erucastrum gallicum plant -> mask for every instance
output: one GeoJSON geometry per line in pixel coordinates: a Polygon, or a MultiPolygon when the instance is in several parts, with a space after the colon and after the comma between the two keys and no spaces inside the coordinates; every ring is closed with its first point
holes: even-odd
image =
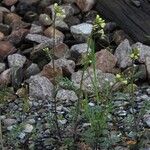
{"type": "MultiPolygon", "coordinates": [[[[47,54],[50,59],[51,59],[52,63],[52,69],[54,77],[54,83],[56,84],[56,78],[55,73],[56,73],[55,66],[54,54],[54,50],[56,45],[57,42],[58,44],[56,37],[56,22],[57,18],[61,19],[65,18],[65,13],[61,6],[59,6],[56,2],[53,6],[53,12],[52,17],[53,21],[52,25],[53,29],[53,38],[52,49],[50,50],[49,48],[45,48],[44,50],[47,54]]],[[[58,121],[57,108],[57,102],[56,98],[57,90],[57,85],[56,85],[54,87],[53,97],[54,99],[54,119],[55,117],[54,121],[57,129],[57,133],[60,141],[62,141],[60,129],[58,121]]]]}

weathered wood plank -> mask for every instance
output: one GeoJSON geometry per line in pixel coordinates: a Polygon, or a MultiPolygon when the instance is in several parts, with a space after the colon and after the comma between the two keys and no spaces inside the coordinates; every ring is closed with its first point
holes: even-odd
{"type": "Polygon", "coordinates": [[[141,6],[139,7],[133,6],[130,0],[97,0],[96,8],[99,13],[105,18],[112,21],[116,22],[134,41],[138,41],[142,42],[146,44],[150,44],[150,39],[146,37],[149,36],[150,36],[150,2],[147,1],[149,0],[140,0],[141,2],[141,6]]]}

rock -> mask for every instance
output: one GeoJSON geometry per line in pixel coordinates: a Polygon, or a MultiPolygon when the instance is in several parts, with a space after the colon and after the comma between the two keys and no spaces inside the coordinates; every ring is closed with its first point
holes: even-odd
{"type": "Polygon", "coordinates": [[[22,82],[24,77],[23,68],[20,66],[23,64],[19,64],[21,65],[19,66],[15,65],[17,66],[12,66],[11,73],[11,79],[12,85],[15,91],[16,90],[20,87],[20,86],[22,82]]]}
{"type": "Polygon", "coordinates": [[[91,52],[91,50],[92,49],[88,48],[88,44],[86,43],[80,43],[82,44],[77,44],[72,46],[70,50],[71,55],[71,59],[75,61],[77,64],[81,64],[82,59],[85,57],[88,52],[91,52]]]}
{"type": "Polygon", "coordinates": [[[64,19],[64,20],[70,28],[72,26],[75,25],[80,24],[80,19],[75,16],[69,16],[64,19]]]}
{"type": "Polygon", "coordinates": [[[51,59],[48,54],[47,51],[44,50],[51,47],[51,45],[48,45],[52,43],[42,43],[40,44],[39,44],[33,47],[35,48],[32,48],[30,54],[30,58],[32,61],[33,62],[37,64],[38,64],[39,68],[42,69],[44,65],[48,64],[51,60],[51,59]]]}
{"type": "Polygon", "coordinates": [[[135,81],[142,80],[146,80],[147,79],[147,75],[146,66],[143,64],[139,64],[141,65],[134,65],[132,68],[132,66],[127,68],[127,69],[124,70],[123,73],[124,74],[128,77],[129,76],[131,76],[131,72],[134,68],[136,76],[135,79],[135,81]]]}
{"type": "Polygon", "coordinates": [[[19,54],[12,54],[14,55],[9,55],[8,58],[8,63],[10,68],[18,66],[18,67],[22,68],[26,61],[26,57],[19,54]]]}
{"type": "Polygon", "coordinates": [[[123,30],[116,30],[114,33],[113,38],[114,42],[118,45],[122,42],[127,38],[127,36],[123,30]]]}
{"type": "Polygon", "coordinates": [[[0,12],[10,13],[8,12],[10,12],[10,10],[4,7],[0,6],[0,12]]]}
{"type": "Polygon", "coordinates": [[[56,28],[62,31],[69,31],[69,27],[66,22],[65,22],[62,20],[56,20],[55,24],[56,28]]]}
{"type": "Polygon", "coordinates": [[[17,120],[15,119],[7,118],[3,120],[4,126],[7,127],[13,125],[17,123],[17,120]]]}
{"type": "Polygon", "coordinates": [[[8,41],[0,41],[0,59],[4,59],[6,57],[10,54],[14,53],[16,50],[16,48],[8,41]]]}
{"type": "Polygon", "coordinates": [[[36,76],[31,76],[29,80],[29,93],[30,99],[37,100],[52,100],[53,94],[53,87],[54,89],[53,85],[46,77],[38,75],[34,75],[36,76]]]}
{"type": "Polygon", "coordinates": [[[52,46],[53,40],[45,36],[38,34],[27,34],[26,39],[30,41],[35,42],[40,44],[41,43],[50,43],[52,46]]]}
{"type": "Polygon", "coordinates": [[[113,32],[115,29],[116,31],[117,25],[115,22],[110,22],[106,23],[106,24],[104,28],[104,31],[107,32],[113,32]]]}
{"type": "Polygon", "coordinates": [[[90,8],[91,10],[94,5],[96,1],[94,0],[76,0],[76,4],[77,4],[81,11],[86,12],[90,10],[90,8]]]}
{"type": "Polygon", "coordinates": [[[94,10],[92,10],[88,12],[87,11],[86,15],[85,15],[83,20],[85,21],[83,22],[90,23],[92,24],[95,20],[96,16],[97,16],[98,12],[94,10]]]}
{"type": "Polygon", "coordinates": [[[40,71],[40,70],[37,64],[33,63],[25,70],[25,74],[24,72],[26,78],[28,78],[39,73],[40,71]]]}
{"type": "Polygon", "coordinates": [[[55,37],[56,41],[59,41],[59,43],[62,43],[64,39],[64,34],[58,30],[53,28],[52,26],[50,27],[49,27],[44,31],[44,35],[50,38],[54,38],[54,29],[55,31],[55,37]]]}
{"type": "Polygon", "coordinates": [[[21,139],[24,139],[26,135],[24,132],[21,132],[18,137],[21,139]]]}
{"type": "Polygon", "coordinates": [[[4,23],[8,25],[9,25],[14,22],[18,22],[21,21],[22,18],[16,14],[14,13],[9,13],[5,15],[4,19],[4,23]]]}
{"type": "Polygon", "coordinates": [[[50,63],[44,66],[43,69],[40,74],[45,77],[49,79],[52,83],[55,83],[55,79],[58,77],[61,77],[63,73],[62,72],[62,67],[55,63],[57,62],[54,62],[54,68],[53,70],[53,65],[51,61],[50,63]]]}
{"type": "Polygon", "coordinates": [[[17,3],[19,1],[17,0],[3,0],[3,3],[7,6],[11,6],[17,3]]]}
{"type": "Polygon", "coordinates": [[[146,57],[145,59],[145,63],[147,72],[148,79],[150,80],[150,57],[146,57]]]}
{"type": "Polygon", "coordinates": [[[52,21],[50,17],[46,14],[40,14],[39,19],[40,23],[45,26],[48,26],[52,24],[52,21]]]}
{"type": "Polygon", "coordinates": [[[148,115],[144,115],[144,119],[143,119],[147,126],[150,127],[150,114],[146,114],[148,115]]]}
{"type": "MultiPolygon", "coordinates": [[[[100,90],[105,90],[107,84],[108,87],[108,85],[112,86],[115,82],[115,75],[108,73],[104,73],[100,70],[96,69],[97,83],[99,91],[100,90]]],[[[91,68],[89,69],[87,70],[89,71],[85,71],[83,78],[83,86],[82,86],[84,91],[91,93],[93,93],[95,90],[93,86],[93,82],[90,80],[94,80],[94,73],[92,68],[91,68]]],[[[75,87],[80,88],[80,85],[83,71],[79,71],[74,73],[73,73],[71,78],[73,83],[74,83],[74,86],[77,86],[75,87]]]]}
{"type": "Polygon", "coordinates": [[[74,0],[63,0],[63,3],[74,3],[76,1],[74,0]]]}
{"type": "Polygon", "coordinates": [[[15,45],[16,45],[23,41],[28,33],[29,31],[26,29],[18,29],[20,30],[12,31],[12,33],[7,37],[8,41],[9,41],[15,45]]]}
{"type": "Polygon", "coordinates": [[[71,102],[75,102],[79,99],[78,98],[75,92],[71,90],[66,90],[62,89],[58,91],[56,96],[56,100],[60,101],[58,102],[62,102],[62,101],[66,103],[69,103],[71,100],[71,102]]]}
{"type": "Polygon", "coordinates": [[[4,33],[0,32],[0,40],[1,42],[4,38],[5,37],[4,33]]]}
{"type": "Polygon", "coordinates": [[[58,120],[58,123],[62,125],[65,125],[67,122],[67,120],[65,119],[61,120],[58,120]]]}
{"type": "Polygon", "coordinates": [[[43,32],[43,30],[42,26],[36,25],[37,24],[32,24],[30,29],[30,33],[33,34],[39,34],[43,32]]]}
{"type": "Polygon", "coordinates": [[[141,63],[145,63],[146,57],[150,57],[150,46],[145,45],[139,42],[138,42],[132,45],[133,50],[135,48],[137,48],[138,49],[140,54],[140,58],[137,60],[141,63]]]}
{"type": "Polygon", "coordinates": [[[0,11],[0,23],[3,23],[3,19],[4,13],[0,11]]]}
{"type": "Polygon", "coordinates": [[[82,42],[86,42],[92,31],[93,25],[91,24],[85,23],[81,23],[83,24],[80,24],[72,26],[71,26],[70,30],[71,28],[71,32],[73,36],[77,41],[82,42]]]}
{"type": "Polygon", "coordinates": [[[0,74],[0,86],[5,86],[9,84],[10,82],[11,84],[11,69],[8,69],[6,70],[0,74]]]}
{"type": "Polygon", "coordinates": [[[5,63],[0,63],[0,73],[2,73],[4,71],[6,67],[5,63]]]}
{"type": "Polygon", "coordinates": [[[64,4],[62,5],[61,6],[62,10],[64,11],[65,17],[72,16],[77,13],[75,12],[77,11],[78,12],[80,11],[76,9],[78,8],[76,8],[71,4],[64,4]]]}
{"type": "Polygon", "coordinates": [[[68,60],[64,58],[59,59],[55,60],[55,64],[61,67],[63,72],[64,77],[65,76],[68,76],[72,74],[74,72],[75,66],[75,62],[71,60],[68,60]]]}
{"type": "Polygon", "coordinates": [[[114,54],[116,57],[118,61],[117,63],[120,68],[126,68],[132,65],[132,61],[130,57],[130,55],[132,51],[132,49],[130,45],[128,40],[126,39],[122,42],[121,42],[115,51],[115,54],[114,54]]]}
{"type": "Polygon", "coordinates": [[[0,32],[1,32],[5,35],[9,35],[10,33],[10,26],[2,23],[0,23],[0,32]]]}
{"type": "Polygon", "coordinates": [[[27,133],[31,133],[34,128],[33,125],[29,124],[26,124],[24,128],[24,132],[27,133]]]}
{"type": "Polygon", "coordinates": [[[70,57],[70,52],[69,48],[66,44],[62,43],[61,43],[57,45],[56,45],[54,49],[54,56],[57,58],[66,58],[66,59],[70,57]]]}
{"type": "Polygon", "coordinates": [[[96,68],[101,70],[106,73],[111,73],[113,72],[113,68],[114,68],[117,62],[117,58],[108,51],[109,50],[103,49],[105,50],[102,50],[96,53],[96,68]]]}

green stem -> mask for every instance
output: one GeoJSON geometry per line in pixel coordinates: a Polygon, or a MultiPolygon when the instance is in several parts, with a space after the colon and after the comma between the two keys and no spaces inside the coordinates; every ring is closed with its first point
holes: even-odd
{"type": "MultiPolygon", "coordinates": [[[[60,128],[58,122],[57,107],[56,92],[57,94],[56,86],[55,88],[56,84],[54,87],[54,110],[55,122],[57,130],[57,133],[60,140],[62,141],[61,133],[60,132],[60,128]]],[[[55,40],[56,40],[55,33],[56,31],[55,30],[56,24],[55,26],[56,17],[56,13],[54,14],[53,27],[53,40],[52,55],[52,60],[53,74],[54,76],[55,74],[55,66],[54,53],[55,43],[56,45],[55,40]]],[[[55,82],[56,80],[55,76],[54,77],[54,83],[57,83],[55,82]]]]}

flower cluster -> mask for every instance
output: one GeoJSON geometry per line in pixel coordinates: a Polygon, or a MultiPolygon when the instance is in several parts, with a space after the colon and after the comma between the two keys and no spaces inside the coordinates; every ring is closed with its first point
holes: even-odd
{"type": "Polygon", "coordinates": [[[93,31],[95,31],[99,33],[103,36],[104,34],[104,30],[103,30],[105,26],[106,25],[105,20],[103,20],[98,14],[95,19],[93,27],[93,31]]]}
{"type": "Polygon", "coordinates": [[[130,53],[130,58],[133,60],[137,60],[139,57],[140,56],[139,51],[136,47],[134,50],[133,48],[131,55],[130,53]]]}
{"type": "Polygon", "coordinates": [[[60,7],[62,6],[59,6],[56,2],[54,5],[54,11],[56,16],[58,17],[65,18],[66,17],[65,14],[64,10],[60,7]]]}
{"type": "Polygon", "coordinates": [[[128,84],[127,78],[126,80],[125,77],[121,74],[116,74],[116,79],[119,83],[120,82],[124,84],[128,84]]]}

